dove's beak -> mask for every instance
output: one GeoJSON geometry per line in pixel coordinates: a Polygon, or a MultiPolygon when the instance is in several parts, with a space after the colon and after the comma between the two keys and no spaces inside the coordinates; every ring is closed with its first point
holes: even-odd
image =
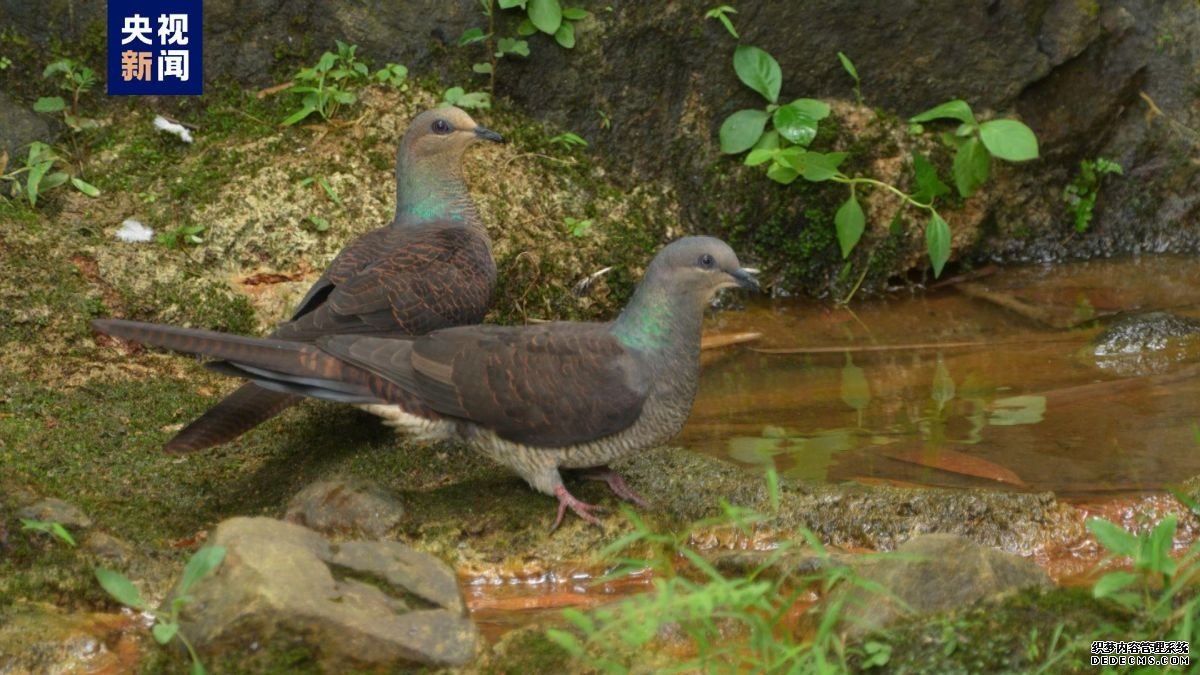
{"type": "Polygon", "coordinates": [[[481,126],[476,126],[474,129],[474,133],[477,138],[503,144],[504,139],[501,135],[491,130],[481,126]]]}
{"type": "Polygon", "coordinates": [[[753,275],[758,273],[758,269],[748,268],[740,268],[730,273],[730,275],[736,282],[738,286],[744,289],[754,291],[760,291],[760,285],[757,279],[753,275]]]}

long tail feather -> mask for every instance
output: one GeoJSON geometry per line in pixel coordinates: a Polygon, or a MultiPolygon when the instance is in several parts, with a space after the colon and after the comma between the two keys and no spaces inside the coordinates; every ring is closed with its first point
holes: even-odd
{"type": "Polygon", "coordinates": [[[267,390],[249,381],[184,428],[164,446],[167,451],[175,453],[190,453],[229,442],[300,401],[303,397],[267,390]]]}

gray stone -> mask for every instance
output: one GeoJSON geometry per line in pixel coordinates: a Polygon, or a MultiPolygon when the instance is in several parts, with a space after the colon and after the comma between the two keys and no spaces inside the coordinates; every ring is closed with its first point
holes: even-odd
{"type": "Polygon", "coordinates": [[[404,514],[404,509],[396,500],[377,488],[357,488],[341,480],[323,480],[310,485],[290,499],[284,519],[326,534],[358,532],[370,538],[380,538],[400,522],[404,514]]]}
{"type": "Polygon", "coordinates": [[[128,543],[118,538],[103,532],[94,531],[89,533],[82,543],[82,548],[89,553],[105,560],[111,565],[121,568],[125,567],[131,559],[132,552],[128,543]]]}
{"type": "Polygon", "coordinates": [[[194,587],[195,602],[186,608],[181,629],[208,653],[236,650],[269,640],[304,641],[326,666],[407,664],[460,665],[473,659],[477,634],[456,588],[451,593],[454,572],[434,557],[414,552],[395,542],[353,542],[339,546],[329,544],[321,535],[298,525],[272,519],[238,517],[220,523],[208,544],[226,547],[225,560],[215,573],[194,587]]]}
{"type": "Polygon", "coordinates": [[[0,153],[8,153],[8,169],[0,172],[4,173],[15,167],[22,166],[28,151],[27,146],[34,141],[53,142],[49,117],[34,112],[30,106],[19,102],[0,90],[0,153]]]}
{"type": "Polygon", "coordinates": [[[862,559],[853,563],[860,579],[876,583],[891,592],[885,595],[850,584],[839,592],[846,601],[842,626],[851,634],[860,635],[884,626],[908,614],[905,605],[918,615],[948,611],[982,600],[1033,587],[1047,588],[1053,585],[1044,571],[1033,561],[1002,551],[980,545],[962,536],[947,534],[927,534],[914,537],[890,555],[862,559]]]}
{"type": "Polygon", "coordinates": [[[92,527],[93,521],[80,508],[68,502],[55,498],[47,498],[19,510],[17,515],[21,518],[59,523],[70,528],[86,529],[92,527]]]}
{"type": "Polygon", "coordinates": [[[1152,312],[1120,318],[1092,341],[1090,356],[1098,368],[1123,376],[1133,376],[1163,373],[1200,354],[1200,340],[1200,321],[1166,312],[1152,312]]]}

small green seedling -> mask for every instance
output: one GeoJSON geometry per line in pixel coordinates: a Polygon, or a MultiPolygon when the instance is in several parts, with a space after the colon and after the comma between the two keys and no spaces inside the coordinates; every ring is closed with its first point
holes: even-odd
{"type": "Polygon", "coordinates": [[[285,92],[301,97],[300,107],[282,121],[282,125],[293,125],[316,113],[327,121],[333,118],[342,107],[357,103],[358,97],[355,90],[373,81],[391,85],[403,90],[407,89],[407,67],[392,62],[371,75],[367,65],[356,57],[357,45],[349,45],[337,39],[335,52],[324,52],[313,67],[301,69],[293,78],[293,84],[285,92]]]}
{"type": "Polygon", "coordinates": [[[54,521],[46,521],[31,519],[21,519],[22,526],[22,530],[27,531],[34,531],[49,534],[66,544],[72,547],[77,545],[75,540],[68,530],[61,523],[54,521]]]}
{"type": "Polygon", "coordinates": [[[179,629],[180,611],[194,598],[188,594],[194,585],[220,565],[226,552],[223,547],[205,547],[196,552],[187,563],[177,593],[171,600],[168,611],[152,607],[147,603],[131,580],[116,571],[105,568],[96,569],[95,574],[102,587],[121,604],[150,615],[154,620],[151,633],[159,644],[165,645],[177,638],[186,648],[191,658],[191,671],[193,675],[202,675],[206,672],[192,643],[179,629]]]}
{"type": "Polygon", "coordinates": [[[98,127],[97,120],[80,116],[78,112],[80,95],[93,88],[97,80],[94,70],[65,57],[51,63],[43,70],[43,78],[57,81],[60,89],[70,92],[71,100],[69,105],[62,96],[41,97],[35,102],[33,109],[38,112],[47,113],[63,113],[63,118],[68,127],[77,132],[86,129],[98,127]]]}
{"type": "Polygon", "coordinates": [[[575,237],[581,237],[587,234],[590,230],[593,224],[593,219],[579,219],[568,216],[564,218],[564,226],[571,235],[575,237]]]}
{"type": "Polygon", "coordinates": [[[1080,172],[1064,189],[1062,197],[1066,203],[1068,212],[1072,214],[1076,231],[1080,233],[1086,232],[1090,225],[1103,176],[1107,174],[1123,175],[1123,168],[1118,162],[1099,157],[1094,160],[1081,160],[1080,165],[1080,172]]]}
{"type": "Polygon", "coordinates": [[[100,195],[100,190],[86,181],[63,170],[51,170],[58,166],[68,166],[68,162],[50,146],[36,140],[30,145],[24,166],[6,173],[7,155],[0,153],[0,181],[10,181],[19,186],[18,176],[25,175],[25,195],[31,206],[36,207],[38,200],[45,192],[69,182],[80,192],[90,197],[94,197],[100,195]]]}
{"type": "Polygon", "coordinates": [[[548,142],[559,146],[563,149],[568,151],[575,147],[585,147],[588,145],[587,141],[575,133],[570,132],[566,132],[550,138],[548,142]]]}
{"type": "Polygon", "coordinates": [[[737,14],[737,10],[728,5],[722,5],[707,11],[704,16],[707,19],[716,19],[736,41],[740,37],[729,15],[733,14],[737,14]]]}
{"type": "Polygon", "coordinates": [[[161,244],[171,249],[179,249],[186,245],[197,245],[203,243],[203,239],[200,235],[204,232],[206,226],[202,224],[193,224],[191,225],[185,225],[169,230],[162,231],[156,235],[156,241],[161,244]]]}

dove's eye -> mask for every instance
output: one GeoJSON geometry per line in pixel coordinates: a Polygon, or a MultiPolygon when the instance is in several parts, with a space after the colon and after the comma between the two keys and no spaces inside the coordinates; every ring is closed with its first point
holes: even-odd
{"type": "Polygon", "coordinates": [[[442,135],[450,134],[453,129],[449,123],[443,119],[438,119],[433,122],[432,127],[433,132],[442,135]]]}
{"type": "Polygon", "coordinates": [[[711,269],[715,264],[715,260],[711,254],[705,253],[700,256],[698,261],[698,265],[703,268],[707,269],[711,269]]]}

